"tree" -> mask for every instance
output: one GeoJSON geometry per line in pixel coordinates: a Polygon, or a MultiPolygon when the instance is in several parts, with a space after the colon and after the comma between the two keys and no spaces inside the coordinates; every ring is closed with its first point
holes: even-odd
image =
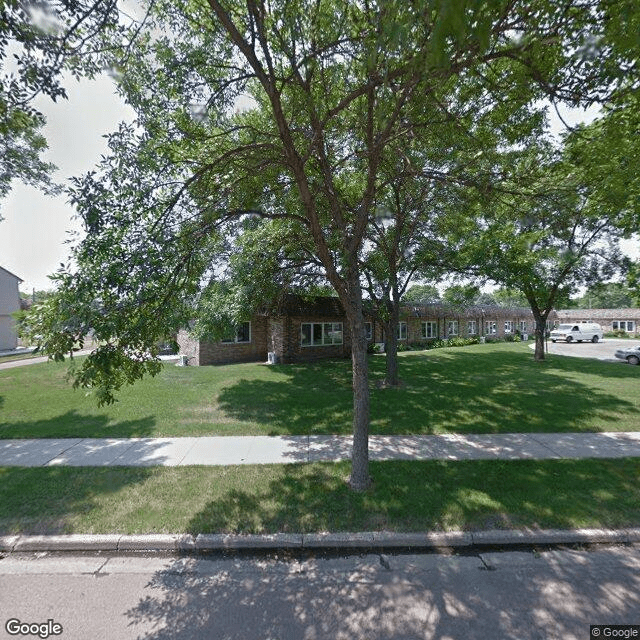
{"type": "Polygon", "coordinates": [[[436,303],[441,302],[439,291],[437,287],[433,285],[415,284],[408,287],[403,297],[403,302],[413,302],[436,303]]]}
{"type": "Polygon", "coordinates": [[[571,153],[561,154],[550,145],[540,144],[521,153],[509,154],[510,178],[497,186],[490,206],[485,205],[474,222],[467,218],[465,228],[459,227],[459,233],[468,238],[465,243],[467,253],[463,252],[473,273],[490,278],[504,287],[522,292],[528,302],[536,322],[534,359],[544,360],[544,338],[548,317],[554,307],[567,302],[573,287],[609,276],[615,271],[620,257],[616,242],[621,234],[619,224],[626,212],[617,208],[614,200],[605,207],[598,195],[598,187],[589,183],[580,166],[570,162],[571,153]]]}
{"type": "Polygon", "coordinates": [[[525,307],[529,305],[525,295],[520,290],[501,287],[494,291],[492,295],[495,304],[506,307],[525,307]]]}
{"type": "Polygon", "coordinates": [[[632,298],[634,306],[640,306],[640,262],[637,261],[630,264],[627,275],[627,281],[632,298]]]}
{"type": "Polygon", "coordinates": [[[589,308],[622,308],[634,306],[634,301],[633,292],[625,283],[619,282],[611,283],[598,283],[588,286],[585,292],[579,299],[572,301],[572,307],[589,308]]]}
{"type": "MultiPolygon", "coordinates": [[[[385,349],[386,371],[385,384],[394,387],[400,384],[397,355],[398,347],[398,331],[401,301],[412,278],[417,274],[421,277],[435,277],[439,274],[441,246],[436,230],[439,213],[436,205],[440,187],[432,175],[425,175],[425,167],[417,167],[412,172],[407,165],[398,169],[394,162],[386,190],[380,192],[377,202],[375,219],[370,222],[361,266],[365,289],[383,326],[385,349]]],[[[405,148],[405,164],[409,164],[409,154],[405,148]]]]}
{"type": "Polygon", "coordinates": [[[0,5],[0,200],[9,192],[12,179],[19,179],[30,185],[44,188],[51,193],[58,191],[49,178],[55,166],[42,160],[40,155],[48,147],[41,131],[45,121],[44,116],[33,105],[37,95],[45,95],[55,100],[67,97],[61,82],[62,74],[65,69],[77,77],[82,73],[93,75],[103,70],[95,47],[98,35],[103,35],[106,30],[118,29],[119,16],[116,0],[53,0],[46,2],[23,2],[19,0],[7,0],[0,5]]]}
{"type": "Polygon", "coordinates": [[[466,285],[453,285],[447,288],[443,293],[443,300],[448,303],[455,306],[467,306],[475,304],[480,292],[478,286],[471,284],[466,285]]]}
{"type": "Polygon", "coordinates": [[[89,233],[74,254],[79,269],[61,274],[55,321],[43,317],[46,350],[57,355],[78,341],[89,327],[99,325],[105,343],[84,361],[76,379],[82,385],[98,384],[106,401],[124,378],[118,371],[129,371],[126,381],[156,368],[151,341],[181,316],[182,290],[194,296],[212,273],[212,260],[226,224],[253,215],[296,222],[344,307],[352,340],[353,396],[353,449],[350,485],[360,491],[370,486],[368,459],[369,390],[363,313],[361,255],[379,195],[381,162],[390,146],[410,141],[425,117],[425,107],[436,108],[446,122],[450,100],[464,100],[463,78],[473,78],[484,86],[484,101],[474,106],[477,112],[517,94],[519,109],[511,110],[512,100],[493,114],[506,125],[549,92],[559,100],[593,100],[606,92],[598,57],[586,65],[581,52],[585,37],[602,32],[600,5],[574,1],[563,7],[543,0],[494,0],[484,3],[392,0],[381,4],[294,0],[270,3],[211,0],[156,1],[145,23],[131,26],[136,39],[113,64],[118,68],[122,90],[138,115],[137,129],[124,127],[110,139],[111,153],[97,170],[77,181],[72,195],[89,233]]]}

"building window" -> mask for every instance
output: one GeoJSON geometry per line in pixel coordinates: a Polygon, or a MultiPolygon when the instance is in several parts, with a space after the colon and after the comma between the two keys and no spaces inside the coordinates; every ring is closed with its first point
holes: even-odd
{"type": "Polygon", "coordinates": [[[427,339],[433,338],[437,338],[437,322],[433,321],[426,321],[422,323],[422,338],[427,339]]]}
{"type": "Polygon", "coordinates": [[[458,321],[456,320],[449,320],[447,323],[447,335],[450,336],[457,336],[458,334],[458,321]]]}
{"type": "Polygon", "coordinates": [[[247,321],[239,324],[235,330],[234,335],[230,335],[222,339],[222,343],[251,343],[251,323],[247,321]]]}
{"type": "Polygon", "coordinates": [[[618,330],[628,332],[635,332],[635,321],[612,321],[612,328],[615,332],[618,330]]]}
{"type": "Polygon", "coordinates": [[[475,320],[471,320],[467,322],[467,335],[476,335],[477,333],[477,324],[475,320]]]}
{"type": "Polygon", "coordinates": [[[343,334],[342,323],[301,323],[301,346],[305,347],[312,346],[318,346],[341,345],[343,342],[343,334]]]}
{"type": "Polygon", "coordinates": [[[486,321],[485,324],[485,333],[488,335],[492,335],[497,334],[497,322],[495,321],[486,321]]]}
{"type": "Polygon", "coordinates": [[[365,336],[368,341],[372,340],[373,337],[372,322],[366,322],[364,323],[365,327],[365,336]]]}
{"type": "Polygon", "coordinates": [[[520,332],[525,333],[527,333],[527,321],[522,321],[522,319],[519,323],[519,328],[520,332]]]}
{"type": "Polygon", "coordinates": [[[406,340],[407,338],[407,323],[405,322],[399,322],[397,327],[396,336],[398,340],[406,340]]]}
{"type": "Polygon", "coordinates": [[[505,321],[504,326],[504,330],[505,334],[509,334],[512,333],[513,329],[513,322],[511,321],[505,321]]]}

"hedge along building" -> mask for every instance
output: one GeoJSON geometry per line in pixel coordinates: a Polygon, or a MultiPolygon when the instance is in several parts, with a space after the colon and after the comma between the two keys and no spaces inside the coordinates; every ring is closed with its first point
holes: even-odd
{"type": "MultiPolygon", "coordinates": [[[[191,337],[187,330],[181,330],[177,337],[180,353],[187,358],[188,364],[196,366],[237,362],[273,362],[286,363],[306,362],[327,358],[349,358],[351,351],[351,339],[347,326],[345,313],[338,299],[334,297],[309,297],[287,294],[278,303],[246,320],[223,341],[213,342],[191,337]]],[[[437,304],[420,304],[402,305],[397,333],[400,344],[427,346],[436,340],[459,337],[499,338],[532,333],[534,329],[533,315],[529,309],[492,306],[457,307],[437,304]]],[[[385,339],[382,322],[371,309],[365,316],[368,343],[384,343],[385,339]]]]}

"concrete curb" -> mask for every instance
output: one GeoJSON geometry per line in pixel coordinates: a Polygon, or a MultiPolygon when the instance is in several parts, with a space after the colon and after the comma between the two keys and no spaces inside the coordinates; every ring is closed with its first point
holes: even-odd
{"type": "Polygon", "coordinates": [[[432,550],[440,548],[513,547],[529,545],[595,544],[612,543],[640,543],[640,528],[614,530],[606,529],[536,530],[498,530],[471,532],[462,531],[410,533],[373,532],[301,534],[238,535],[234,534],[200,534],[195,537],[189,534],[163,534],[131,535],[115,534],[87,535],[79,534],[42,536],[10,535],[0,536],[0,551],[6,552],[59,551],[108,551],[115,552],[138,551],[167,552],[190,551],[252,550],[257,551],[278,549],[301,550],[330,549],[334,550],[410,548],[416,550],[432,550]]]}

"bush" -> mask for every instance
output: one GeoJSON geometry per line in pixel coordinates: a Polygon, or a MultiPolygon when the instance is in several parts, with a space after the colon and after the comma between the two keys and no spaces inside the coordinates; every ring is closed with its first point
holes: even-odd
{"type": "Polygon", "coordinates": [[[607,338],[627,338],[631,337],[626,331],[620,330],[614,330],[616,331],[612,331],[604,333],[604,337],[607,338]]]}
{"type": "Polygon", "coordinates": [[[375,354],[379,354],[384,352],[384,346],[383,344],[371,342],[372,343],[368,343],[367,348],[367,353],[371,355],[375,354]]]}

